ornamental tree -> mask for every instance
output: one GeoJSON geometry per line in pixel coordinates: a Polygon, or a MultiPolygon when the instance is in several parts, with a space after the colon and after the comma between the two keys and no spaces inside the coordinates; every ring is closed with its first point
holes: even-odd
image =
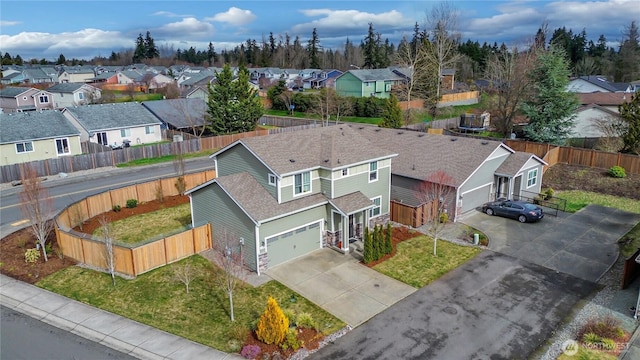
{"type": "Polygon", "coordinates": [[[289,321],[274,298],[270,296],[267,303],[267,307],[261,316],[257,325],[256,334],[259,340],[267,344],[280,344],[284,340],[289,328],[289,321]]]}

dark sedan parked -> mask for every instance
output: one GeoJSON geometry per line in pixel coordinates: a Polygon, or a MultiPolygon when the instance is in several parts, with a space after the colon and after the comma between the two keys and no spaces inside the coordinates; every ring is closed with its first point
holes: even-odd
{"type": "Polygon", "coordinates": [[[543,210],[539,207],[533,204],[523,201],[501,200],[487,203],[482,206],[482,211],[489,215],[496,215],[516,219],[522,223],[529,222],[535,222],[541,220],[544,216],[543,210]]]}

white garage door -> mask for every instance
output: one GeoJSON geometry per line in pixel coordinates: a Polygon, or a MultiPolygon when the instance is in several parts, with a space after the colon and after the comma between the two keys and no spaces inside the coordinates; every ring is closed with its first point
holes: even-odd
{"type": "Polygon", "coordinates": [[[476,208],[489,201],[490,194],[491,190],[491,184],[487,184],[487,185],[462,193],[462,198],[461,213],[463,213],[476,208]]]}
{"type": "Polygon", "coordinates": [[[321,221],[305,226],[296,228],[282,234],[267,239],[267,247],[268,269],[281,263],[298,257],[320,248],[321,234],[321,221]]]}

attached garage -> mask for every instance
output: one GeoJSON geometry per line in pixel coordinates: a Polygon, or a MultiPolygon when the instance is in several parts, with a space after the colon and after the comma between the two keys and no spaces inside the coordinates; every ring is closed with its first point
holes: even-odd
{"type": "Polygon", "coordinates": [[[322,220],[310,224],[293,229],[275,236],[270,237],[266,239],[267,247],[268,268],[271,268],[279,264],[293,259],[309,253],[321,247],[321,238],[322,240],[321,226],[322,220]]]}
{"type": "Polygon", "coordinates": [[[489,201],[491,190],[492,184],[490,183],[480,187],[461,193],[462,198],[461,203],[460,212],[463,213],[474,209],[489,201]]]}

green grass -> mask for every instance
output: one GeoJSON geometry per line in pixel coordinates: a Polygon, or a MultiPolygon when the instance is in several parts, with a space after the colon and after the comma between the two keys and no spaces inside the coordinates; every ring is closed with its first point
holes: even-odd
{"type": "Polygon", "coordinates": [[[604,352],[590,349],[586,348],[579,344],[578,352],[574,355],[568,356],[570,355],[562,354],[556,360],[617,360],[618,357],[604,352]]]}
{"type": "Polygon", "coordinates": [[[268,296],[273,296],[284,310],[298,314],[304,312],[309,313],[319,325],[319,330],[326,334],[333,333],[346,325],[341,321],[278,282],[271,281],[257,288],[246,285],[236,288],[233,295],[236,323],[230,321],[228,296],[226,292],[218,286],[215,280],[220,274],[220,270],[198,254],[188,258],[141,275],[131,281],[117,278],[116,287],[112,286],[110,275],[79,267],[70,267],[49,276],[38,282],[37,286],[160,329],[168,332],[226,352],[239,352],[238,346],[266,307],[268,296]],[[197,275],[190,285],[190,292],[186,293],[184,284],[174,280],[175,271],[186,263],[190,263],[197,275]],[[297,298],[295,302],[290,301],[292,294],[297,298]]]}
{"type": "MultiPolygon", "coordinates": [[[[294,110],[293,116],[290,112],[283,110],[279,110],[267,109],[263,112],[267,115],[289,117],[304,119],[321,119],[318,115],[301,112],[295,112],[294,110]]],[[[340,116],[340,122],[348,122],[370,124],[376,125],[383,119],[381,118],[355,117],[351,116],[340,116]]],[[[335,122],[335,119],[331,119],[330,121],[335,122]]]]}
{"type": "Polygon", "coordinates": [[[627,259],[637,251],[640,247],[640,223],[638,223],[626,234],[619,240],[620,248],[620,254],[623,258],[627,259]]]}
{"type": "MultiPolygon", "coordinates": [[[[124,163],[118,164],[115,166],[121,168],[124,167],[129,167],[150,165],[154,164],[174,161],[177,157],[174,155],[165,155],[165,156],[150,158],[146,158],[134,160],[124,163]]],[[[193,158],[209,156],[214,152],[209,150],[207,151],[203,151],[191,153],[185,153],[183,156],[184,160],[193,158]]]]}
{"type": "Polygon", "coordinates": [[[567,200],[566,212],[575,212],[585,207],[590,204],[595,204],[614,208],[633,213],[640,214],[640,200],[636,200],[632,199],[597,193],[577,190],[573,190],[569,191],[560,191],[556,192],[555,196],[567,200]]]}
{"type": "MultiPolygon", "coordinates": [[[[174,234],[183,231],[191,222],[190,203],[184,204],[130,217],[120,220],[111,223],[111,234],[115,242],[131,245],[144,242],[148,240],[156,239],[174,234]]],[[[102,232],[100,228],[95,231],[93,235],[99,237],[101,236],[102,232]]]]}
{"type": "Polygon", "coordinates": [[[437,256],[433,257],[433,241],[430,237],[424,236],[419,236],[402,242],[397,245],[397,251],[395,256],[373,267],[377,271],[417,288],[423,287],[437,279],[451,270],[456,268],[481,252],[479,248],[456,245],[440,239],[437,244],[437,256]]]}

